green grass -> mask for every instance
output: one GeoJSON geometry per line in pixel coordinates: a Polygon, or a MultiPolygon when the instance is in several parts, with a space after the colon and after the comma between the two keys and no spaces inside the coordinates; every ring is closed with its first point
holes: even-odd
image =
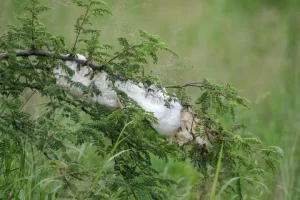
{"type": "Polygon", "coordinates": [[[221,168],[222,159],[223,153],[223,142],[218,156],[218,159],[216,171],[213,183],[211,190],[210,196],[210,200],[215,200],[216,198],[216,193],[218,180],[218,176],[220,172],[221,168]]]}
{"type": "MultiPolygon", "coordinates": [[[[265,144],[278,146],[284,151],[284,157],[280,165],[278,172],[269,174],[265,180],[269,190],[262,194],[262,199],[282,199],[292,200],[300,198],[300,135],[299,112],[300,108],[299,63],[299,7],[297,1],[291,0],[281,1],[261,0],[246,0],[242,1],[224,0],[203,0],[199,1],[167,0],[112,0],[108,2],[113,14],[98,20],[96,24],[102,27],[101,39],[104,43],[117,44],[116,38],[126,35],[130,40],[135,40],[139,29],[144,29],[151,33],[156,34],[180,55],[179,59],[163,53],[159,65],[149,65],[148,73],[158,74],[163,83],[180,83],[196,81],[205,77],[216,83],[230,82],[242,92],[240,93],[251,101],[251,111],[246,113],[239,113],[237,118],[242,122],[248,125],[248,130],[259,136],[265,144]]],[[[173,199],[195,199],[191,186],[199,181],[191,165],[173,162],[168,163],[154,158],[154,165],[164,176],[173,178],[179,182],[179,186],[170,189],[170,196],[173,195],[173,199]]],[[[51,31],[57,34],[65,35],[67,40],[70,44],[74,40],[73,25],[77,16],[77,11],[66,1],[46,1],[56,11],[48,14],[44,19],[51,31]]],[[[0,0],[0,33],[4,32],[6,24],[14,22],[14,15],[22,12],[22,6],[27,2],[23,0],[0,0]]],[[[45,101],[35,96],[25,107],[32,112],[37,113],[35,105],[45,101]]],[[[88,157],[92,148],[84,145],[81,150],[84,156],[88,157]]],[[[194,90],[190,89],[190,94],[195,97],[194,90]]],[[[79,157],[79,152],[74,150],[73,154],[79,157]]],[[[246,194],[244,198],[250,198],[252,194],[246,194]]]]}

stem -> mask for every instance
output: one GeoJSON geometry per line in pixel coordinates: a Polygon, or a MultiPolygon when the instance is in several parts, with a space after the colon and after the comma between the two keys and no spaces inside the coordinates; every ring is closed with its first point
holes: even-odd
{"type": "Polygon", "coordinates": [[[203,88],[202,81],[198,81],[200,82],[193,82],[182,85],[169,85],[163,87],[165,88],[182,88],[191,86],[192,87],[196,87],[203,88]]]}
{"type": "MultiPolygon", "coordinates": [[[[113,155],[116,149],[123,140],[120,140],[120,139],[124,132],[127,126],[134,122],[135,121],[131,121],[125,125],[122,130],[113,148],[110,153],[110,155],[113,155]]],[[[101,166],[98,170],[98,172],[95,179],[94,180],[94,185],[96,184],[101,176],[103,170],[108,163],[111,159],[107,159],[102,168],[101,166]]]]}
{"type": "Polygon", "coordinates": [[[216,199],[215,192],[216,194],[216,189],[218,180],[218,176],[221,168],[222,159],[223,149],[223,145],[224,143],[222,142],[221,148],[219,153],[217,166],[216,171],[215,177],[213,182],[212,189],[210,196],[210,200],[214,200],[216,199]]]}
{"type": "MultiPolygon", "coordinates": [[[[31,142],[30,145],[32,156],[32,174],[36,173],[35,172],[35,153],[31,142]]],[[[35,177],[33,174],[31,177],[31,191],[29,194],[29,199],[33,198],[32,197],[33,188],[32,190],[32,188],[35,187],[35,177]]]]}
{"type": "MultiPolygon", "coordinates": [[[[100,166],[98,169],[98,171],[95,178],[93,182],[93,184],[90,190],[87,194],[89,194],[93,189],[97,183],[100,178],[102,174],[103,170],[110,161],[119,154],[115,155],[106,160],[102,167],[100,166]]],[[[110,153],[110,155],[113,155],[116,149],[119,145],[120,143],[124,141],[125,138],[121,140],[120,140],[122,136],[123,135],[125,130],[127,127],[128,126],[134,122],[135,121],[131,121],[126,124],[125,125],[121,131],[117,140],[115,144],[110,153]]],[[[128,151],[127,149],[126,151],[128,151]]]]}
{"type": "Polygon", "coordinates": [[[35,30],[34,22],[35,14],[35,3],[32,2],[32,6],[31,17],[31,40],[32,44],[31,45],[31,49],[35,49],[35,34],[34,36],[35,30]]]}
{"type": "Polygon", "coordinates": [[[108,64],[112,62],[112,61],[116,59],[123,54],[129,51],[130,50],[140,46],[142,45],[134,45],[125,49],[121,52],[106,62],[106,64],[108,64]]]}
{"type": "Polygon", "coordinates": [[[29,97],[23,104],[21,108],[22,110],[24,107],[33,96],[33,95],[37,93],[34,91],[33,91],[31,95],[29,97]]]}
{"type": "Polygon", "coordinates": [[[74,52],[78,41],[79,37],[81,33],[82,28],[83,30],[83,25],[85,24],[87,17],[92,5],[92,2],[91,2],[88,7],[85,14],[81,24],[80,24],[76,37],[74,44],[72,48],[72,52],[74,52]]]}

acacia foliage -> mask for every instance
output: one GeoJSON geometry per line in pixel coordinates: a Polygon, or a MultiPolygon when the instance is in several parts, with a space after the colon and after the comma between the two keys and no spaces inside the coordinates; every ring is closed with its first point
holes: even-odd
{"type": "MultiPolygon", "coordinates": [[[[19,17],[20,26],[9,25],[7,32],[0,39],[0,98],[1,104],[0,129],[0,197],[4,199],[48,199],[52,198],[101,199],[168,199],[168,188],[177,182],[162,177],[152,166],[151,155],[165,160],[172,159],[182,162],[189,160],[199,172],[199,185],[195,186],[201,198],[208,196],[216,170],[220,150],[223,145],[223,152],[221,161],[222,167],[219,173],[218,184],[220,188],[230,179],[237,177],[237,181],[227,187],[223,196],[237,195],[242,200],[243,185],[259,183],[262,188],[266,186],[261,182],[266,168],[275,169],[279,154],[277,147],[265,147],[257,137],[245,131],[245,125],[233,125],[227,128],[220,122],[230,116],[235,121],[235,107],[248,108],[246,102],[230,84],[213,84],[205,79],[200,82],[173,87],[182,104],[191,106],[190,98],[185,91],[186,86],[199,87],[199,97],[193,106],[199,118],[197,135],[208,141],[202,146],[195,142],[180,148],[175,144],[170,144],[150,127],[149,120],[155,120],[152,114],[146,112],[119,90],[117,94],[125,108],[112,110],[98,104],[91,103],[73,95],[57,84],[52,70],[59,65],[66,69],[70,77],[74,72],[65,66],[60,54],[69,54],[69,60],[76,60],[76,53],[86,54],[88,61],[80,64],[92,65],[94,71],[105,70],[112,81],[128,79],[148,85],[155,84],[160,86],[159,78],[144,74],[144,68],[149,61],[158,62],[158,50],[164,50],[176,55],[159,38],[144,31],[140,31],[140,43],[131,43],[125,38],[118,38],[121,47],[118,51],[113,46],[99,43],[100,31],[92,26],[92,20],[106,14],[111,14],[106,8],[105,2],[97,0],[71,0],[84,11],[78,18],[74,26],[75,38],[73,45],[67,47],[64,36],[53,36],[40,20],[40,16],[49,9],[36,0],[30,0],[26,8],[27,13],[19,17]],[[69,154],[70,146],[79,146],[88,144],[98,155],[99,162],[95,165],[83,165],[69,154]],[[22,95],[25,90],[47,97],[48,101],[38,117],[31,116],[23,109],[27,100],[22,95]],[[16,52],[22,50],[28,51],[28,55],[21,55],[16,52]],[[40,55],[37,51],[50,52],[50,54],[40,55]]],[[[73,86],[79,88],[86,94],[99,93],[95,88],[70,81],[73,86]]]]}

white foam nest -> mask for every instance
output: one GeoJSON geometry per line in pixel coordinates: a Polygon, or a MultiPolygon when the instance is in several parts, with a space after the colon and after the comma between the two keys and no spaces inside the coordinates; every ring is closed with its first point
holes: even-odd
{"type": "MultiPolygon", "coordinates": [[[[173,138],[175,135],[180,146],[194,139],[187,127],[181,127],[189,124],[190,126],[193,122],[187,123],[188,119],[193,120],[195,118],[187,117],[189,112],[184,112],[187,114],[182,114],[183,107],[179,102],[173,99],[171,101],[170,98],[163,89],[160,89],[153,85],[147,88],[141,83],[136,84],[130,80],[126,81],[115,81],[114,86],[125,93],[146,111],[151,112],[157,119],[158,123],[151,122],[151,125],[158,133],[173,138]],[[170,102],[168,107],[164,105],[167,99],[170,102]]],[[[72,82],[78,82],[88,87],[92,84],[100,91],[99,95],[95,94],[88,98],[92,101],[106,106],[112,108],[118,108],[121,106],[116,93],[113,89],[113,83],[108,78],[106,71],[97,72],[91,79],[91,74],[92,68],[85,66],[79,68],[76,62],[67,61],[65,65],[74,71],[74,75],[69,77],[72,82]]],[[[79,96],[84,94],[79,88],[75,87],[68,82],[66,71],[60,67],[56,67],[53,72],[54,72],[56,79],[56,83],[69,89],[74,95],[79,96]]],[[[87,60],[83,55],[77,55],[78,59],[87,60]]]]}

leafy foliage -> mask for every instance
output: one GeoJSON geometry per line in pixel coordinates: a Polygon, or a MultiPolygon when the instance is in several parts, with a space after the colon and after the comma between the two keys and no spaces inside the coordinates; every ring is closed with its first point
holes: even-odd
{"type": "MultiPolygon", "coordinates": [[[[64,37],[51,35],[39,19],[40,15],[50,9],[41,5],[38,0],[30,0],[26,8],[27,13],[19,18],[21,26],[9,26],[7,33],[0,38],[0,59],[0,99],[1,103],[0,128],[0,183],[1,199],[48,199],[52,198],[101,199],[168,199],[167,189],[176,182],[163,177],[152,166],[151,155],[166,160],[171,158],[181,162],[189,157],[203,178],[197,187],[202,197],[208,196],[218,162],[218,156],[222,145],[222,167],[218,174],[218,188],[234,177],[238,177],[236,185],[228,187],[224,196],[237,194],[242,200],[243,184],[259,184],[264,187],[260,177],[265,173],[261,165],[263,159],[268,168],[275,169],[279,153],[277,147],[264,147],[258,138],[244,131],[243,124],[225,128],[220,121],[227,120],[229,114],[234,121],[236,106],[248,109],[246,102],[231,85],[216,85],[204,80],[196,84],[186,85],[199,87],[199,97],[196,102],[195,109],[200,120],[198,126],[198,135],[209,142],[201,145],[195,142],[182,148],[169,143],[152,129],[148,120],[155,120],[151,114],[146,112],[129,99],[125,94],[119,93],[120,99],[125,106],[123,109],[111,110],[103,106],[85,101],[71,94],[62,87],[55,84],[55,78],[52,74],[53,68],[59,65],[66,68],[62,61],[53,56],[16,56],[16,50],[40,50],[52,52],[52,55],[69,54],[72,59],[78,53],[86,53],[89,62],[97,63],[107,71],[111,80],[126,79],[143,82],[149,85],[153,83],[160,84],[157,78],[144,74],[144,67],[150,60],[157,63],[159,49],[177,55],[158,39],[160,38],[140,30],[140,43],[132,44],[125,38],[118,38],[121,49],[113,52],[113,46],[99,43],[100,31],[92,27],[92,19],[110,13],[105,7],[105,2],[97,0],[72,0],[75,4],[83,9],[83,14],[79,16],[74,26],[76,37],[71,48],[66,47],[64,37]],[[48,101],[39,117],[34,117],[23,110],[28,99],[23,99],[24,90],[47,97],[48,101]],[[96,154],[91,157],[100,161],[97,165],[82,164],[92,158],[76,158],[69,152],[70,148],[79,148],[83,145],[90,145],[96,154]],[[8,53],[4,60],[4,53],[8,53]]],[[[176,91],[183,104],[190,104],[190,100],[185,91],[185,86],[178,86],[176,91]]],[[[73,86],[87,93],[96,90],[73,82],[73,86]]],[[[75,73],[68,69],[69,74],[75,73]]]]}

